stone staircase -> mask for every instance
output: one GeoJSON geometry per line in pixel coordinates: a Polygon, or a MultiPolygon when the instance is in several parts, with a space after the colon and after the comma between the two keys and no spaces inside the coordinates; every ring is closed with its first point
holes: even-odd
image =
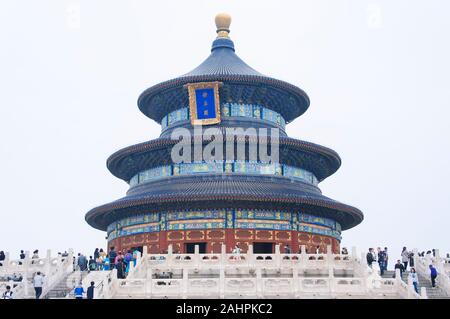
{"type": "MultiPolygon", "coordinates": [[[[431,282],[430,278],[427,278],[419,274],[418,273],[418,277],[419,285],[418,284],[419,292],[421,287],[425,287],[426,288],[426,292],[429,299],[450,299],[450,296],[446,294],[446,292],[437,286],[433,288],[431,284],[431,282]]],[[[389,270],[384,272],[382,278],[393,278],[395,273],[393,270],[389,270]]],[[[406,272],[404,272],[402,276],[402,280],[406,283],[408,283],[408,279],[409,273],[407,270],[406,272]]]]}
{"type": "Polygon", "coordinates": [[[81,272],[77,271],[79,272],[74,272],[69,274],[62,279],[54,288],[49,291],[45,297],[47,299],[62,299],[67,297],[68,295],[73,294],[74,285],[81,280],[83,280],[88,274],[88,272],[81,272]]]}

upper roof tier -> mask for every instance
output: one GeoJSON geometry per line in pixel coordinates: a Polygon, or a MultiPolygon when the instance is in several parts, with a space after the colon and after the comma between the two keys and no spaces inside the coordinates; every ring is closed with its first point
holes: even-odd
{"type": "Polygon", "coordinates": [[[309,99],[306,93],[298,87],[286,82],[263,75],[248,65],[236,55],[233,41],[228,36],[231,19],[227,14],[219,14],[216,18],[216,23],[218,36],[212,43],[211,53],[207,59],[192,71],[179,77],[160,83],[149,88],[142,93],[138,100],[139,109],[148,117],[160,123],[163,117],[173,111],[189,105],[188,90],[183,86],[188,83],[200,82],[219,81],[224,83],[219,89],[220,103],[228,102],[252,104],[259,104],[280,113],[288,123],[304,113],[309,106],[309,99]]]}

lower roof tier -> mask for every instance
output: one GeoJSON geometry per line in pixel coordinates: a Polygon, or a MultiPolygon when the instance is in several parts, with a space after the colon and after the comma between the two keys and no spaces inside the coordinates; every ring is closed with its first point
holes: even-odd
{"type": "MultiPolygon", "coordinates": [[[[245,157],[248,158],[249,145],[253,146],[264,147],[268,150],[272,150],[276,145],[279,150],[279,163],[304,169],[314,174],[319,182],[323,180],[337,171],[341,164],[341,160],[338,154],[334,151],[328,148],[312,143],[286,137],[280,137],[277,144],[270,145],[270,137],[267,145],[258,140],[257,136],[241,136],[233,138],[235,147],[233,149],[234,154],[238,149],[238,141],[244,140],[246,152],[245,157]]],[[[127,147],[116,152],[109,157],[107,161],[107,166],[111,173],[115,176],[129,182],[133,176],[139,173],[155,167],[172,164],[171,153],[174,146],[179,141],[168,138],[159,138],[157,139],[127,147]]],[[[227,140],[224,139],[223,157],[228,159],[227,148],[227,140]]],[[[189,140],[192,145],[197,144],[198,137],[194,136],[189,140]]],[[[209,143],[203,138],[203,147],[209,143]]],[[[193,155],[195,150],[193,146],[191,149],[193,155]]],[[[195,162],[194,157],[191,161],[195,162]]],[[[235,154],[232,155],[236,158],[235,154]]]]}
{"type": "Polygon", "coordinates": [[[108,226],[118,220],[146,212],[173,211],[187,209],[208,209],[227,208],[284,210],[290,212],[300,211],[335,220],[340,224],[343,231],[359,224],[363,219],[363,214],[359,209],[336,201],[322,195],[319,189],[312,185],[283,177],[247,175],[214,175],[190,176],[178,176],[168,179],[164,179],[140,185],[131,189],[126,196],[113,202],[92,209],[86,215],[86,220],[92,227],[102,230],[106,230],[108,226]]]}

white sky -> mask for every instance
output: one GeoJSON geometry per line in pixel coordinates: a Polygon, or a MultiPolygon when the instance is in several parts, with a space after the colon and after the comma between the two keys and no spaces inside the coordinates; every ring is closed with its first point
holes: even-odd
{"type": "Polygon", "coordinates": [[[106,167],[106,158],[120,148],[159,137],[160,126],[140,113],[137,106],[138,95],[147,87],[190,71],[206,58],[215,35],[214,15],[224,10],[232,15],[231,35],[238,55],[251,66],[264,74],[290,82],[304,89],[312,100],[308,112],[287,126],[289,136],[331,147],[339,153],[344,162],[338,172],[319,185],[325,195],[359,208],[366,214],[363,224],[343,233],[343,246],[356,246],[360,249],[388,245],[393,259],[403,247],[425,249],[438,248],[449,253],[450,199],[448,187],[450,154],[449,132],[450,98],[449,1],[416,1],[315,0],[305,1],[111,1],[42,0],[30,1],[1,0],[0,7],[0,250],[11,251],[15,258],[19,249],[63,250],[69,247],[91,254],[95,247],[106,247],[105,234],[90,227],[83,219],[89,209],[124,196],[128,185],[110,174],[106,167]]]}

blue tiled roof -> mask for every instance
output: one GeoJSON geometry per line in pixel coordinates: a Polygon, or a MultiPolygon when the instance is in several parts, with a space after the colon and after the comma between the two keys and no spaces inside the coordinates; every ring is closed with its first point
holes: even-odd
{"type": "Polygon", "coordinates": [[[192,71],[180,77],[208,75],[243,75],[264,76],[264,75],[253,69],[235,54],[234,45],[230,39],[216,39],[213,43],[211,53],[207,59],[192,71]]]}
{"type": "Polygon", "coordinates": [[[224,84],[220,89],[220,100],[226,102],[238,102],[250,104],[257,103],[279,113],[288,123],[304,113],[309,108],[309,99],[306,93],[298,87],[289,83],[263,75],[248,65],[235,53],[234,44],[230,39],[218,38],[213,42],[211,53],[206,60],[193,70],[179,77],[154,85],[143,92],[138,99],[139,109],[147,116],[160,123],[163,117],[181,107],[188,105],[189,101],[187,91],[184,85],[188,83],[199,82],[219,81],[224,84]]]}

